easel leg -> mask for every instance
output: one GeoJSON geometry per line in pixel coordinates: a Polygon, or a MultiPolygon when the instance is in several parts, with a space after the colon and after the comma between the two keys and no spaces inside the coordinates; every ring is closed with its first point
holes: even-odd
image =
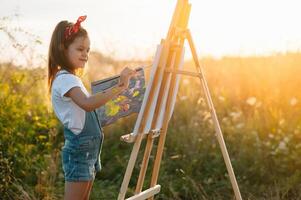
{"type": "Polygon", "coordinates": [[[143,136],[143,134],[138,134],[134,145],[132,150],[130,158],[128,164],[125,174],[120,190],[118,197],[118,200],[123,200],[125,197],[127,190],[128,186],[132,173],[132,172],[134,168],[139,151],[141,143],[143,136]]]}
{"type": "Polygon", "coordinates": [[[135,193],[137,194],[141,192],[142,190],[143,185],[147,168],[151,152],[153,144],[153,133],[149,133],[147,137],[147,143],[145,149],[145,151],[140,171],[139,176],[136,187],[135,193]]]}
{"type": "Polygon", "coordinates": [[[200,78],[205,94],[209,108],[211,112],[212,119],[215,126],[216,135],[221,149],[222,153],[227,169],[233,189],[237,200],[242,200],[242,199],[238,185],[236,179],[232,166],[226,146],[224,140],[222,133],[216,113],[214,107],[209,90],[204,74],[201,67],[200,66],[197,55],[190,31],[189,30],[186,32],[186,36],[193,56],[194,62],[200,74],[200,78]]]}
{"type": "MultiPolygon", "coordinates": [[[[151,185],[149,186],[153,187],[157,184],[157,180],[158,178],[160,165],[162,158],[163,150],[165,142],[167,127],[166,125],[164,128],[163,126],[161,133],[159,137],[159,140],[157,149],[156,158],[154,162],[154,165],[151,180],[151,185]]],[[[152,197],[148,199],[151,200],[153,200],[154,197],[152,197]]]]}

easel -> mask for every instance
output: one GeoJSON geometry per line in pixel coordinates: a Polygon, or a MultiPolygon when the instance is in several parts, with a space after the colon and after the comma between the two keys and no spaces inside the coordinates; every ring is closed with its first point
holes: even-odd
{"type": "Polygon", "coordinates": [[[210,94],[203,72],[200,66],[195,47],[190,32],[187,28],[191,7],[187,0],[178,0],[169,30],[166,39],[161,41],[161,43],[158,47],[152,68],[150,83],[148,85],[140,112],[133,133],[124,136],[120,139],[127,142],[134,142],[133,148],[119,193],[118,200],[124,200],[130,179],[135,165],[142,139],[146,136],[147,140],[144,154],[134,196],[127,199],[132,200],[153,199],[155,194],[159,193],[161,186],[157,184],[158,177],[169,120],[172,114],[178,88],[179,78],[180,75],[186,75],[200,78],[205,94],[215,128],[216,134],[229,175],[232,186],[237,200],[242,200],[241,196],[227,150],[210,94]],[[142,191],[145,176],[154,140],[159,135],[159,139],[152,174],[150,188],[142,191]],[[187,39],[190,49],[192,53],[197,72],[191,72],[180,70],[183,65],[184,49],[184,41],[187,39]]]}

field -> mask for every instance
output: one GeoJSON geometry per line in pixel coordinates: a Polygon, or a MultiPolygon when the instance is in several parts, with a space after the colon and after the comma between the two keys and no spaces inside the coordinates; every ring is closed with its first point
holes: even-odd
{"type": "MultiPolygon", "coordinates": [[[[201,59],[210,90],[243,199],[251,199],[287,200],[301,199],[301,95],[300,91],[301,81],[301,52],[288,52],[284,54],[276,54],[263,57],[225,57],[221,59],[205,58],[201,59]]],[[[1,63],[0,69],[0,191],[2,199],[63,199],[64,183],[60,158],[60,150],[63,144],[63,135],[62,126],[54,115],[47,92],[46,78],[47,74],[46,67],[38,68],[30,68],[18,67],[11,63],[1,63]]],[[[175,110],[170,122],[158,181],[162,188],[156,199],[204,199],[233,199],[233,193],[216,137],[200,81],[194,78],[182,77],[175,110]]],[[[132,131],[136,118],[136,114],[119,121],[115,124],[105,128],[105,140],[102,153],[103,170],[97,176],[93,189],[91,199],[116,199],[120,187],[132,146],[120,141],[119,137],[132,131]]],[[[126,61],[111,60],[114,66],[111,72],[119,72],[126,61]]],[[[133,189],[139,172],[139,165],[137,165],[130,185],[133,189]]],[[[188,70],[194,70],[193,62],[187,61],[184,66],[188,70]]],[[[93,77],[85,76],[83,80],[88,88],[93,77]]],[[[106,72],[107,64],[99,64],[100,71],[106,72]]],[[[147,176],[145,187],[149,182],[149,176],[147,176]]]]}

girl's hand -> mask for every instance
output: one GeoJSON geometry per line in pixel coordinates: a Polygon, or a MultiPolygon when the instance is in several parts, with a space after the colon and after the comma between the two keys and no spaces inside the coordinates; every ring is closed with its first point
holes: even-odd
{"type": "Polygon", "coordinates": [[[128,88],[129,84],[129,80],[136,75],[136,71],[131,69],[127,67],[123,69],[120,75],[120,83],[124,89],[128,88]]]}

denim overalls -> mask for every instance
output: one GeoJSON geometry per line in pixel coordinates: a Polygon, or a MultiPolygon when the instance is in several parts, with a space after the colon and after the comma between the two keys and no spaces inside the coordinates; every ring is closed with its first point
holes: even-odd
{"type": "MultiPolygon", "coordinates": [[[[65,181],[71,182],[82,181],[89,181],[94,179],[96,172],[101,170],[100,156],[103,140],[103,132],[96,113],[96,111],[86,112],[85,117],[85,121],[84,126],[81,132],[77,136],[69,129],[64,124],[64,134],[65,142],[61,152],[62,160],[62,164],[64,173],[65,181]]],[[[68,74],[66,73],[62,73],[57,75],[68,74]]]]}

